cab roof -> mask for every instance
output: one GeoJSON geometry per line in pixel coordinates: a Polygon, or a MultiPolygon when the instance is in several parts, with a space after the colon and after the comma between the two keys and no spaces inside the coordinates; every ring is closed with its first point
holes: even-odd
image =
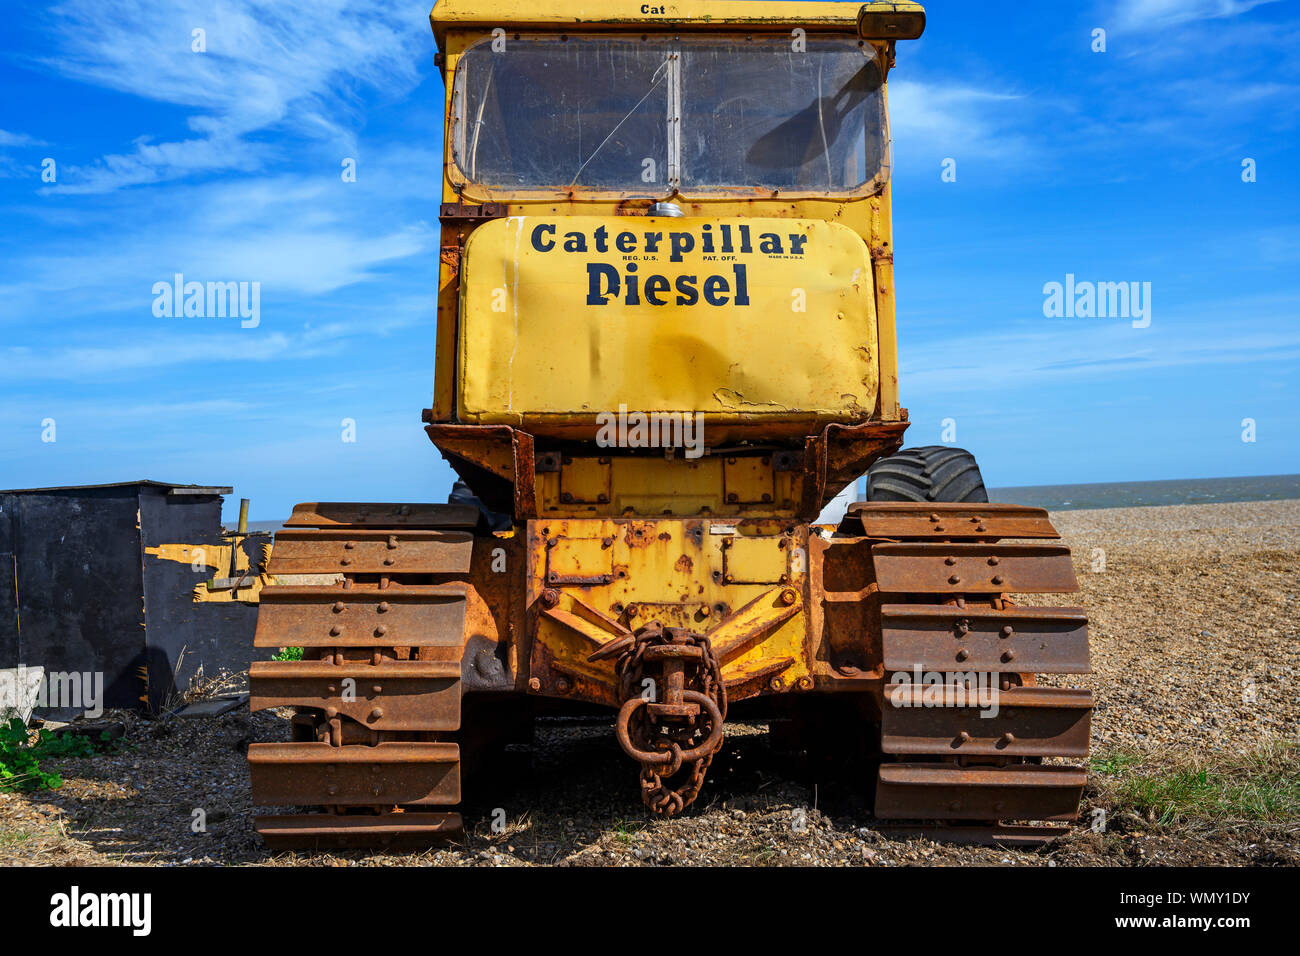
{"type": "Polygon", "coordinates": [[[923,6],[909,0],[857,2],[782,0],[662,0],[653,3],[640,0],[553,0],[544,8],[521,9],[516,0],[438,0],[429,17],[439,48],[444,49],[448,30],[489,31],[493,29],[552,31],[566,28],[599,30],[660,31],[677,28],[695,30],[742,28],[758,30],[787,30],[799,27],[815,30],[857,30],[860,14],[868,11],[887,18],[894,14],[924,18],[923,6]]]}

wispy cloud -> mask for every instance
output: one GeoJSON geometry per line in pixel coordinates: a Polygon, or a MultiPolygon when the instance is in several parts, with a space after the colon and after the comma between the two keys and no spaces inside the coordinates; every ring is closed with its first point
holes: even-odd
{"type": "Polygon", "coordinates": [[[1248,12],[1254,8],[1278,0],[1123,0],[1115,6],[1115,21],[1121,30],[1136,30],[1166,27],[1177,24],[1200,20],[1232,18],[1248,12]]]}
{"type": "Polygon", "coordinates": [[[1025,158],[1026,141],[1017,128],[1028,119],[1035,103],[1021,95],[988,88],[898,78],[889,83],[891,134],[895,146],[910,154],[948,156],[959,152],[962,157],[997,158],[1015,155],[1025,158]]]}
{"type": "Polygon", "coordinates": [[[178,0],[163,7],[150,0],[70,0],[55,8],[50,24],[56,47],[41,61],[65,76],[148,99],[196,110],[186,120],[193,137],[157,143],[143,130],[130,152],[110,154],[85,167],[67,166],[60,191],[99,192],[219,170],[248,170],[260,167],[274,150],[254,135],[272,129],[350,144],[359,118],[356,90],[363,85],[400,97],[420,79],[416,65],[432,46],[413,5],[335,0],[178,0]],[[196,52],[195,31],[202,31],[203,52],[196,52]]]}
{"type": "Polygon", "coordinates": [[[24,133],[14,133],[0,128],[0,148],[13,147],[23,147],[45,145],[39,140],[24,133]]]}

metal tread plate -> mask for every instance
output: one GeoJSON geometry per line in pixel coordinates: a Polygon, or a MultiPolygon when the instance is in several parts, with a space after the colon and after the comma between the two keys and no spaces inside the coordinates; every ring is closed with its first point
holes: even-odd
{"type": "Polygon", "coordinates": [[[883,819],[940,820],[944,819],[989,821],[1006,820],[1043,820],[1066,821],[1075,819],[1086,778],[1085,770],[1077,767],[1016,764],[1003,767],[959,767],[951,763],[885,763],[879,768],[874,815],[883,819]]]}
{"type": "Polygon", "coordinates": [[[1023,686],[1001,691],[997,686],[968,690],[952,686],[927,686],[912,684],[887,686],[882,714],[881,751],[891,754],[920,755],[987,755],[1025,757],[1086,757],[1088,750],[1093,697],[1089,690],[1023,686]]]}
{"type": "Polygon", "coordinates": [[[945,540],[974,538],[989,541],[1004,538],[1059,538],[1059,534],[1053,526],[1045,509],[1008,504],[984,503],[962,503],[859,502],[849,505],[847,517],[859,521],[866,537],[945,540]]]}
{"type": "Polygon", "coordinates": [[[327,718],[341,715],[375,731],[452,731],[460,728],[461,666],[458,661],[418,661],[387,661],[376,664],[357,662],[337,664],[320,661],[288,661],[254,662],[249,668],[250,712],[279,707],[300,707],[321,710],[327,718]]]}
{"type": "Polygon", "coordinates": [[[1036,673],[1087,673],[1091,672],[1086,613],[1080,608],[1017,606],[1000,611],[987,608],[961,608],[948,605],[887,604],[881,607],[881,625],[884,666],[889,671],[960,669],[964,671],[1036,673]]]}
{"type": "Polygon", "coordinates": [[[416,529],[364,529],[332,527],[319,529],[286,528],[275,535],[268,568],[270,574],[372,573],[384,575],[409,574],[467,573],[470,568],[474,536],[471,532],[416,529]]]}
{"type": "Polygon", "coordinates": [[[351,849],[377,847],[405,850],[416,850],[438,845],[463,832],[463,824],[460,814],[453,812],[404,812],[373,815],[351,814],[305,814],[259,815],[254,818],[255,829],[270,849],[277,850],[308,849],[351,849]]]}
{"type": "Polygon", "coordinates": [[[461,583],[382,588],[273,586],[262,589],[254,643],[255,647],[358,647],[461,646],[464,634],[467,586],[461,583]]]}
{"type": "Polygon", "coordinates": [[[395,504],[391,503],[330,502],[308,502],[297,504],[283,526],[289,528],[323,528],[336,526],[447,529],[458,528],[471,529],[477,525],[480,516],[477,508],[469,505],[430,503],[395,504]]]}
{"type": "Polygon", "coordinates": [[[460,752],[456,743],[416,742],[384,742],[374,746],[358,745],[332,746],[326,743],[302,742],[294,743],[252,743],[248,749],[253,805],[263,806],[360,805],[453,805],[460,802],[460,752]]]}
{"type": "Polygon", "coordinates": [[[1078,586],[1067,546],[1050,544],[884,543],[872,546],[871,556],[880,592],[937,594],[962,593],[1029,593],[1078,591],[1078,586]]]}

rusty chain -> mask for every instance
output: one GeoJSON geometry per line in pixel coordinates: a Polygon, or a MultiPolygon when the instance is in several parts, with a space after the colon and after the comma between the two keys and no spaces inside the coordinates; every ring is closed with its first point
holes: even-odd
{"type": "Polygon", "coordinates": [[[721,742],[727,706],[726,688],[721,676],[721,664],[707,636],[651,621],[632,634],[612,642],[592,656],[593,661],[617,656],[615,667],[624,703],[619,712],[615,731],[623,750],[642,764],[640,779],[643,803],[654,813],[672,817],[693,802],[702,787],[705,775],[721,742]],[[642,693],[643,681],[649,676],[655,682],[653,700],[642,693]]]}

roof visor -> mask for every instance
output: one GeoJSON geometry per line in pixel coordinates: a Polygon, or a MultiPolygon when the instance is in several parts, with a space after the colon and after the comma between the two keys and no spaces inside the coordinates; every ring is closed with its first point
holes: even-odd
{"type": "Polygon", "coordinates": [[[880,40],[914,39],[920,36],[926,23],[923,5],[909,0],[874,0],[870,2],[791,2],[787,0],[757,0],[741,3],[734,0],[684,0],[646,3],[639,0],[559,0],[525,11],[499,0],[439,0],[429,17],[440,50],[445,50],[448,30],[489,31],[495,28],[524,31],[605,31],[732,30],[787,32],[797,27],[810,31],[856,31],[863,39],[880,40]]]}

